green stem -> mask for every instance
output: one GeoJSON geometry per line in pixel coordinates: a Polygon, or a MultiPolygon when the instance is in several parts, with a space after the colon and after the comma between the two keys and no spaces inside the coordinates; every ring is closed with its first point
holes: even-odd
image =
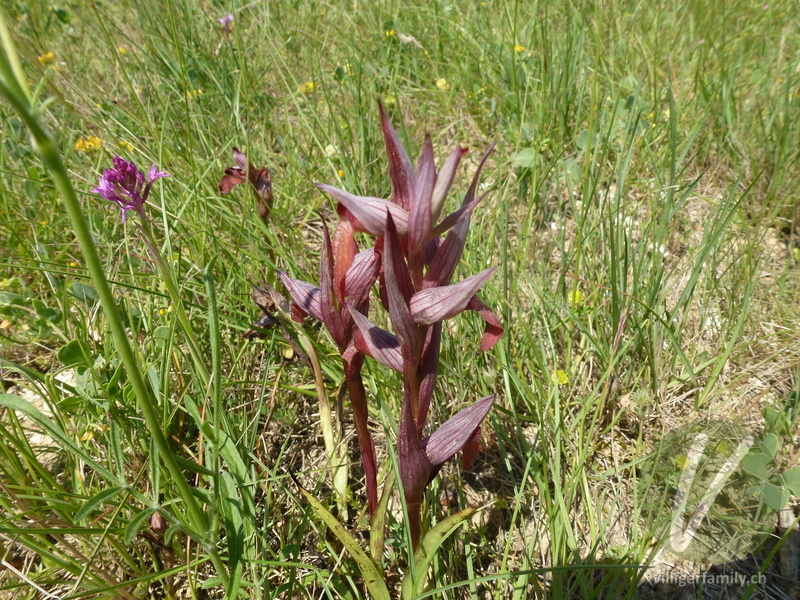
{"type": "Polygon", "coordinates": [[[144,241],[154,261],[172,302],[174,310],[188,341],[189,350],[196,367],[203,379],[204,386],[208,388],[211,377],[207,367],[202,358],[199,344],[189,320],[180,295],[178,287],[173,277],[171,269],[159,251],[148,219],[143,212],[139,214],[140,220],[139,226],[144,241]]]}
{"type": "MultiPolygon", "coordinates": [[[[195,532],[188,531],[202,546],[208,554],[222,580],[227,583],[228,573],[213,543],[208,541],[208,519],[195,498],[173,453],[168,444],[157,415],[156,404],[146,385],[115,302],[113,294],[104,273],[101,261],[80,206],[79,200],[70,180],[55,141],[39,122],[34,107],[30,106],[27,96],[15,92],[25,88],[18,81],[11,85],[6,71],[0,81],[0,94],[6,97],[26,124],[31,133],[33,141],[61,196],[83,254],[86,266],[92,278],[130,382],[154,444],[178,491],[186,506],[187,514],[195,532]]],[[[0,15],[0,28],[5,54],[0,62],[8,64],[16,58],[12,42],[8,38],[5,21],[0,15]]]]}

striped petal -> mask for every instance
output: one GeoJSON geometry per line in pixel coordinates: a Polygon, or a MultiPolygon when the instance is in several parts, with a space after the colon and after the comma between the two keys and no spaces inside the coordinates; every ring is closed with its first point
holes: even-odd
{"type": "Polygon", "coordinates": [[[389,160],[389,170],[393,193],[392,201],[402,208],[408,210],[410,206],[413,182],[415,176],[413,166],[388,117],[382,103],[378,100],[382,129],[387,153],[389,160]]]}
{"type": "Polygon", "coordinates": [[[462,410],[442,425],[428,438],[422,442],[429,460],[434,467],[441,465],[460,450],[473,438],[475,433],[493,405],[495,394],[483,398],[467,408],[462,410]]]}
{"type": "Polygon", "coordinates": [[[461,147],[456,147],[449,156],[438,175],[432,196],[431,209],[432,217],[433,221],[438,220],[448,192],[454,179],[456,171],[461,159],[468,149],[461,147]]]}
{"type": "Polygon", "coordinates": [[[432,225],[431,203],[433,190],[436,179],[433,150],[430,136],[426,136],[425,141],[420,159],[418,171],[414,183],[409,218],[408,237],[409,245],[412,253],[418,253],[427,241],[429,237],[432,225]]]}
{"type": "Polygon", "coordinates": [[[352,307],[348,307],[358,330],[360,334],[355,336],[355,344],[358,351],[369,356],[381,364],[399,373],[403,373],[403,363],[399,340],[391,333],[378,327],[361,313],[352,307]]]}
{"type": "Polygon", "coordinates": [[[292,315],[295,320],[301,321],[303,316],[309,315],[318,320],[322,321],[321,292],[319,288],[307,282],[289,277],[285,272],[277,271],[282,282],[289,292],[292,299],[292,315]]]}
{"type": "Polygon", "coordinates": [[[457,315],[465,310],[470,300],[496,269],[489,268],[456,284],[451,285],[428,288],[416,293],[411,299],[410,304],[411,313],[415,323],[429,325],[457,315]]]}
{"type": "Polygon", "coordinates": [[[377,236],[383,236],[385,232],[386,215],[387,211],[391,214],[400,235],[406,235],[408,230],[408,211],[389,201],[381,198],[355,195],[330,185],[318,183],[316,185],[319,189],[328,194],[343,205],[355,220],[353,224],[357,230],[377,236]]]}

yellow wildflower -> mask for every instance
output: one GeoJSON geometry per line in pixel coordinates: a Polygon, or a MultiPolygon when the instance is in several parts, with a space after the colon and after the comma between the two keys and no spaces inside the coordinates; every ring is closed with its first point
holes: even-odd
{"type": "Polygon", "coordinates": [[[125,55],[129,52],[128,51],[125,47],[120,46],[119,48],[118,46],[118,52],[123,55],[125,55]]]}
{"type": "Polygon", "coordinates": [[[93,440],[94,436],[94,432],[90,429],[87,429],[80,439],[82,441],[89,441],[93,440]]]}
{"type": "Polygon", "coordinates": [[[133,145],[126,141],[122,140],[121,139],[118,143],[119,147],[128,152],[132,152],[134,149],[133,145]]]}
{"type": "Polygon", "coordinates": [[[524,46],[517,44],[515,44],[514,48],[514,52],[518,53],[524,51],[526,48],[524,46]]]}
{"type": "Polygon", "coordinates": [[[344,177],[345,174],[343,170],[339,169],[337,174],[340,179],[344,177]]]}
{"type": "Polygon", "coordinates": [[[440,90],[444,91],[448,91],[450,89],[450,85],[448,81],[443,78],[441,78],[436,80],[436,87],[440,90]]]}
{"type": "Polygon", "coordinates": [[[197,98],[202,95],[203,91],[200,89],[193,89],[191,90],[187,90],[186,95],[188,99],[197,98]]]}
{"type": "Polygon", "coordinates": [[[161,308],[158,312],[160,316],[165,316],[167,313],[165,309],[161,308]]]}
{"type": "Polygon", "coordinates": [[[51,51],[46,53],[39,56],[37,60],[40,64],[47,65],[52,65],[55,61],[55,54],[51,51]]]}
{"type": "Polygon", "coordinates": [[[385,30],[384,32],[384,36],[385,38],[389,38],[395,36],[395,32],[396,33],[394,29],[390,29],[392,30],[385,30]]]}
{"type": "Polygon", "coordinates": [[[584,301],[584,293],[580,290],[575,290],[568,293],[568,300],[569,304],[573,307],[578,307],[582,305],[584,301]]]}
{"type": "Polygon", "coordinates": [[[68,266],[74,268],[78,266],[78,263],[74,261],[71,261],[68,266]]]}
{"type": "Polygon", "coordinates": [[[396,101],[396,99],[394,95],[388,94],[383,98],[385,104],[388,106],[389,105],[393,105],[396,101]]]}
{"type": "Polygon", "coordinates": [[[297,88],[299,92],[307,95],[313,93],[315,90],[315,83],[312,81],[307,81],[297,88]]]}
{"type": "Polygon", "coordinates": [[[563,370],[560,369],[551,374],[551,382],[560,386],[566,385],[569,381],[567,373],[563,370]]]}
{"type": "Polygon", "coordinates": [[[79,138],[75,144],[75,150],[79,152],[85,152],[89,153],[94,152],[102,148],[102,141],[98,137],[94,136],[89,136],[85,138],[79,138]]]}

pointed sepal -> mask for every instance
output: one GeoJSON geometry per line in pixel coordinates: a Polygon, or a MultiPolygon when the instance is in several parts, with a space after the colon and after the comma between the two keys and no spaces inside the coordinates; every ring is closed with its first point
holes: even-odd
{"type": "Polygon", "coordinates": [[[463,156],[469,149],[461,147],[456,147],[451,153],[446,161],[437,177],[436,183],[433,191],[431,205],[432,221],[437,221],[441,213],[448,192],[454,179],[457,168],[463,156]]]}
{"type": "Polygon", "coordinates": [[[411,253],[415,254],[419,252],[428,240],[432,227],[432,214],[431,207],[432,195],[436,178],[433,149],[430,136],[426,136],[425,141],[420,159],[419,166],[412,190],[412,196],[409,214],[408,241],[411,253]]]}
{"type": "Polygon", "coordinates": [[[402,253],[402,249],[392,216],[387,213],[386,217],[386,235],[384,239],[384,258],[383,262],[387,301],[391,321],[395,332],[400,342],[406,366],[416,368],[416,361],[419,359],[422,341],[422,332],[414,320],[409,306],[409,302],[414,291],[413,283],[402,253]]]}
{"type": "Polygon", "coordinates": [[[475,296],[474,296],[467,305],[467,310],[471,310],[477,312],[483,319],[485,323],[485,327],[480,346],[480,350],[485,352],[493,348],[502,337],[504,330],[502,323],[495,313],[486,305],[475,296]]]}
{"type": "Polygon", "coordinates": [[[496,269],[489,268],[456,284],[428,288],[416,293],[410,300],[410,310],[415,323],[429,325],[457,315],[465,310],[470,300],[496,269]]]}
{"type": "Polygon", "coordinates": [[[314,318],[321,321],[323,320],[321,293],[319,288],[307,282],[289,277],[285,272],[278,271],[279,277],[291,296],[292,302],[292,316],[295,321],[302,322],[303,317],[310,315],[314,318]]]}
{"type": "Polygon", "coordinates": [[[403,373],[403,363],[399,340],[391,333],[378,327],[352,306],[348,306],[358,331],[354,338],[356,349],[384,365],[399,373],[403,373]]]}
{"type": "Polygon", "coordinates": [[[443,424],[428,438],[424,441],[425,451],[429,461],[435,467],[441,465],[463,448],[473,436],[493,405],[495,394],[483,398],[472,405],[462,410],[443,424]]]}
{"type": "Polygon", "coordinates": [[[354,220],[353,224],[356,230],[380,237],[385,234],[386,211],[391,214],[400,235],[406,235],[408,228],[408,211],[394,203],[381,198],[355,195],[330,185],[317,182],[316,186],[322,191],[330,195],[345,207],[354,220]]]}
{"type": "Polygon", "coordinates": [[[380,255],[371,248],[356,254],[351,265],[346,274],[345,279],[345,297],[348,303],[359,309],[361,309],[365,302],[368,300],[371,289],[378,277],[380,270],[380,255]]]}
{"type": "Polygon", "coordinates": [[[410,206],[412,188],[415,174],[412,164],[389,119],[381,101],[378,101],[384,139],[389,162],[389,170],[393,193],[392,200],[399,206],[407,210],[410,206]]]}

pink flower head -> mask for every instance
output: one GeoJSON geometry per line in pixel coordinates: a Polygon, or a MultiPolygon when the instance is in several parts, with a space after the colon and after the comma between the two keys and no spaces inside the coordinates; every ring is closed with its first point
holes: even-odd
{"type": "Polygon", "coordinates": [[[218,22],[222,25],[226,27],[231,24],[234,20],[234,16],[230,13],[229,13],[224,16],[218,19],[218,22]]]}
{"type": "Polygon", "coordinates": [[[103,175],[99,177],[99,185],[90,191],[98,194],[104,199],[117,204],[122,211],[122,221],[125,222],[127,210],[132,210],[142,214],[153,183],[158,178],[171,176],[167,173],[159,171],[156,165],[152,165],[146,180],[144,175],[132,161],[128,161],[118,156],[113,157],[113,168],[104,170],[103,175]]]}

